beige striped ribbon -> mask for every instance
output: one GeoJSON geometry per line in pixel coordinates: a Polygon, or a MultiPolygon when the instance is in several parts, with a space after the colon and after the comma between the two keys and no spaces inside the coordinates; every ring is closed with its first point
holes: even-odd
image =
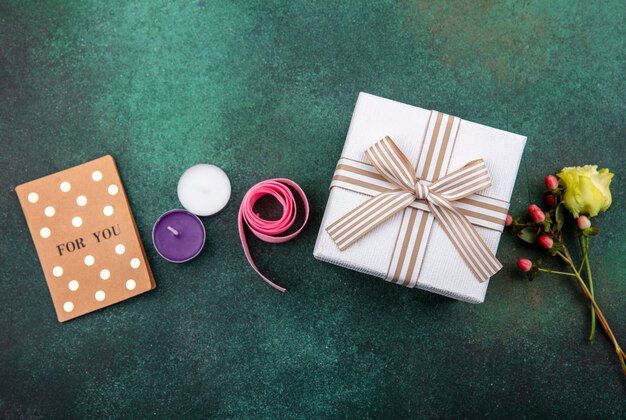
{"type": "Polygon", "coordinates": [[[485,162],[481,159],[470,162],[463,167],[446,175],[460,119],[433,111],[418,163],[415,169],[396,144],[387,136],[365,151],[365,155],[371,164],[343,158],[338,163],[331,187],[339,187],[363,193],[372,197],[325,228],[340,250],[345,250],[369,232],[397,213],[404,210],[403,217],[386,279],[410,287],[415,287],[432,225],[437,220],[467,265],[479,281],[484,281],[497,272],[502,266],[471,224],[502,231],[509,204],[500,200],[476,194],[492,185],[485,162]]]}

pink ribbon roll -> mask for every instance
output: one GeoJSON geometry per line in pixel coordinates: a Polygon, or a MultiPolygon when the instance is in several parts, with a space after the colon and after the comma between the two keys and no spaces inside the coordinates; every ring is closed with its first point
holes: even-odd
{"type": "Polygon", "coordinates": [[[306,224],[309,216],[309,205],[304,191],[293,181],[283,178],[275,178],[258,183],[248,190],[243,199],[239,210],[238,221],[239,234],[247,260],[254,270],[271,286],[284,293],[286,289],[274,283],[262,274],[255,264],[249,250],[245,235],[244,224],[248,227],[253,234],[264,242],[273,243],[281,243],[289,241],[298,235],[306,224]],[[256,202],[265,195],[271,195],[279,202],[283,209],[281,217],[277,220],[265,220],[258,214],[254,212],[253,208],[256,202]],[[304,220],[301,227],[296,231],[288,235],[279,236],[293,226],[297,215],[297,207],[293,193],[288,187],[293,188],[299,195],[303,202],[304,220]]]}

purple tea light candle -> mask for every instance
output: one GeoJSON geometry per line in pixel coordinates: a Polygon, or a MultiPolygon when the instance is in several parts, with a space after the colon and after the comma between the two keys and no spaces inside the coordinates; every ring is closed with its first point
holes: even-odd
{"type": "Polygon", "coordinates": [[[190,260],[197,256],[201,251],[204,245],[206,237],[206,232],[203,224],[197,216],[185,210],[172,210],[167,212],[158,218],[154,225],[152,234],[153,242],[158,253],[165,259],[171,262],[178,263],[182,263],[190,260]]]}

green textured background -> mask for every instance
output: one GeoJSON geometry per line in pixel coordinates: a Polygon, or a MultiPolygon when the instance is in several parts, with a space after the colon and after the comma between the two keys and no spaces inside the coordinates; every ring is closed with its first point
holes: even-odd
{"type": "Polygon", "coordinates": [[[359,90],[446,113],[529,136],[512,203],[513,212],[523,212],[529,200],[540,201],[543,176],[564,166],[595,163],[615,171],[613,208],[599,220],[604,233],[591,244],[598,300],[621,342],[626,343],[624,183],[626,169],[624,83],[624,3],[571,1],[447,2],[210,2],[0,2],[0,224],[2,228],[0,294],[0,417],[147,417],[151,416],[332,417],[448,417],[484,415],[625,417],[626,383],[609,342],[601,332],[593,346],[586,341],[590,318],[583,296],[569,279],[542,277],[530,284],[514,267],[515,258],[534,254],[506,235],[497,254],[506,267],[492,280],[485,304],[475,306],[392,284],[314,260],[312,250],[328,194],[328,187],[359,90]],[[63,325],[58,323],[14,189],[16,185],[109,153],[116,157],[158,284],[157,290],[63,325]],[[217,164],[229,174],[233,187],[232,201],[220,215],[204,219],[209,234],[205,251],[191,263],[175,266],[158,257],[149,239],[153,222],[161,213],[178,206],[176,180],[186,168],[201,161],[217,164]],[[301,236],[286,245],[251,243],[261,269],[290,290],[284,296],[271,289],[248,267],[237,236],[236,213],[244,192],[257,181],[277,176],[292,178],[306,190],[312,207],[311,221],[301,236]]]}

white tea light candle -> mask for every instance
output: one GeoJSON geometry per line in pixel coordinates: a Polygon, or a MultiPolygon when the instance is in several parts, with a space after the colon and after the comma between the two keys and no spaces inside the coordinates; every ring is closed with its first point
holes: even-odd
{"type": "Polygon", "coordinates": [[[177,191],[179,199],[184,208],[190,212],[199,216],[207,216],[215,214],[225,207],[231,195],[231,185],[228,177],[224,171],[216,166],[208,164],[198,164],[186,170],[181,177],[179,181],[177,191]]]}

